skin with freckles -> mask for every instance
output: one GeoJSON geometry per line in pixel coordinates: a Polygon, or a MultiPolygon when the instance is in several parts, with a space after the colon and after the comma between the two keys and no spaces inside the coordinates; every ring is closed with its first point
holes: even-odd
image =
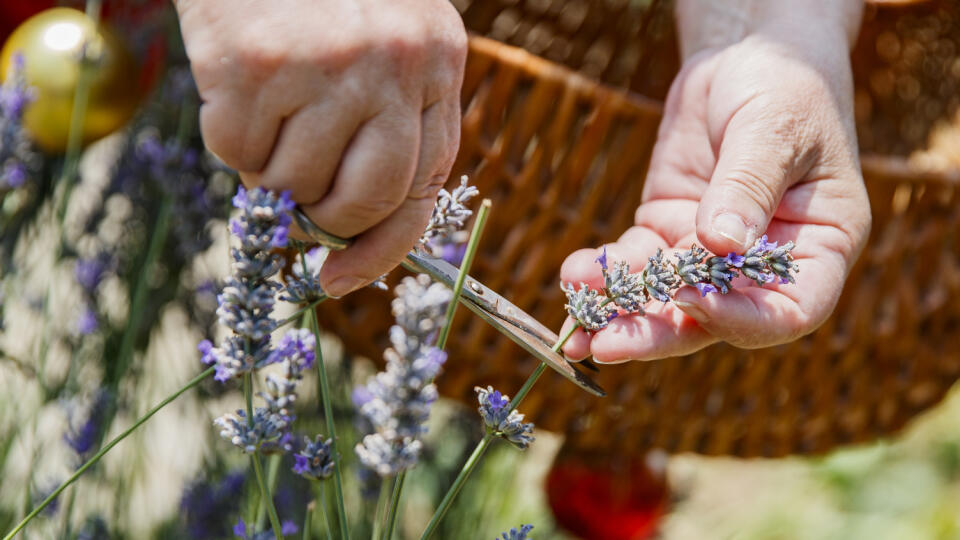
{"type": "MultiPolygon", "coordinates": [[[[671,304],[650,303],[646,315],[619,316],[605,329],[590,336],[579,329],[563,349],[569,356],[580,359],[592,354],[599,363],[655,359],[691,353],[720,340],[743,348],[758,348],[788,342],[816,329],[831,314],[848,272],[863,247],[870,228],[869,206],[859,167],[852,113],[852,79],[849,65],[850,15],[859,20],[858,10],[833,11],[835,25],[824,11],[804,14],[799,6],[784,4],[784,12],[769,9],[773,2],[742,15],[760,20],[743,24],[742,34],[720,45],[715,35],[700,49],[683,44],[688,57],[670,90],[635,225],[607,247],[609,261],[626,260],[634,271],[640,271],[659,246],[672,254],[698,242],[715,254],[742,253],[764,232],[773,241],[797,243],[793,253],[799,266],[796,284],[770,284],[761,288],[745,277],[734,281],[735,289],[727,295],[709,294],[703,298],[694,287],[680,288],[671,304]]],[[[562,280],[602,288],[597,248],[575,251],[562,265],[562,280]]],[[[693,13],[692,0],[678,5],[681,31],[708,29],[700,12],[697,24],[684,24],[685,13],[693,13]]]]}
{"type": "Polygon", "coordinates": [[[365,285],[396,266],[418,238],[430,217],[436,195],[448,176],[459,143],[460,123],[459,95],[466,54],[466,34],[460,17],[448,0],[231,0],[178,0],[177,5],[184,42],[203,103],[200,112],[201,131],[207,148],[239,172],[245,186],[291,191],[293,199],[318,226],[336,235],[356,238],[355,244],[345,251],[330,254],[319,279],[327,292],[336,297],[365,285]]]}

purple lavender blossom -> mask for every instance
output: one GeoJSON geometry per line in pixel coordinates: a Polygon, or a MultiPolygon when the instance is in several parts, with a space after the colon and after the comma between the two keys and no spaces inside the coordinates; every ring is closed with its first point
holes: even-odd
{"type": "Polygon", "coordinates": [[[478,189],[474,186],[469,186],[467,177],[463,175],[460,184],[452,192],[448,192],[444,189],[440,190],[431,218],[421,238],[421,244],[426,244],[430,241],[449,236],[455,231],[462,229],[473,212],[465,206],[468,201],[479,193],[478,189]]]}
{"type": "Polygon", "coordinates": [[[205,539],[222,538],[228,535],[231,529],[227,517],[236,513],[239,509],[245,478],[244,473],[238,471],[227,474],[218,482],[198,481],[187,486],[181,498],[180,509],[188,536],[193,539],[205,539]]]}
{"type": "Polygon", "coordinates": [[[648,294],[652,297],[662,302],[668,302],[672,291],[679,287],[680,281],[673,269],[663,258],[663,252],[659,248],[655,256],[651,257],[643,272],[643,281],[648,294]]]}
{"type": "Polygon", "coordinates": [[[64,434],[64,441],[74,452],[81,459],[85,458],[98,444],[106,417],[109,401],[107,392],[101,391],[96,394],[85,414],[85,418],[79,422],[75,422],[76,418],[69,418],[67,433],[64,434]]]}
{"type": "Polygon", "coordinates": [[[27,84],[25,74],[26,65],[24,55],[18,50],[12,57],[13,62],[11,74],[6,82],[0,86],[0,113],[7,118],[19,121],[22,117],[27,107],[35,98],[35,90],[27,84]]]}
{"type": "MultiPolygon", "coordinates": [[[[629,265],[624,261],[616,261],[610,270],[607,264],[605,248],[601,264],[604,281],[604,291],[607,297],[617,306],[629,313],[644,312],[643,305],[650,300],[645,289],[641,274],[637,273],[631,274],[629,265]]],[[[616,316],[616,311],[607,316],[608,321],[616,316]]]]}
{"type": "Polygon", "coordinates": [[[74,276],[76,281],[84,290],[87,294],[93,294],[96,290],[104,278],[109,268],[108,263],[109,254],[101,253],[94,257],[86,259],[78,259],[74,266],[74,276]]]}
{"type": "Polygon", "coordinates": [[[28,105],[33,101],[35,92],[27,83],[25,76],[25,67],[24,56],[19,52],[15,52],[13,59],[13,68],[11,74],[0,87],[0,190],[20,188],[27,184],[30,177],[39,172],[41,157],[33,148],[29,136],[22,125],[22,117],[28,105]]]}
{"type": "Polygon", "coordinates": [[[335,464],[331,454],[331,449],[332,439],[325,440],[318,434],[313,442],[308,438],[304,437],[304,448],[299,452],[294,455],[295,461],[293,472],[309,479],[320,480],[326,479],[332,474],[335,464]]]}
{"type": "MultiPolygon", "coordinates": [[[[274,540],[274,535],[272,530],[268,530],[259,532],[255,532],[248,535],[247,530],[247,525],[242,518],[239,518],[233,529],[234,536],[246,540],[274,540]]],[[[281,524],[281,535],[286,536],[295,534],[300,531],[298,527],[293,521],[285,520],[281,524]]]]}
{"type": "Polygon", "coordinates": [[[607,257],[607,253],[606,248],[607,247],[603,246],[601,255],[596,258],[594,262],[600,263],[602,271],[606,272],[608,270],[607,257]]]}
{"type": "Polygon", "coordinates": [[[714,256],[709,258],[707,262],[711,282],[714,287],[719,290],[721,294],[727,294],[732,288],[732,280],[737,277],[735,268],[727,257],[714,256]]]}
{"type": "Polygon", "coordinates": [[[485,388],[475,387],[478,397],[479,406],[478,410],[487,428],[496,435],[503,438],[521,449],[525,449],[535,440],[532,434],[534,427],[532,423],[523,423],[524,415],[515,410],[510,410],[508,397],[489,386],[485,388]]]}
{"type": "Polygon", "coordinates": [[[282,258],[270,250],[286,245],[285,235],[291,221],[289,212],[294,206],[286,192],[279,197],[261,188],[249,191],[240,186],[232,201],[241,214],[231,222],[231,229],[240,246],[231,249],[233,275],[227,279],[218,300],[220,304],[217,313],[222,324],[232,329],[234,333],[218,347],[206,340],[199,345],[204,363],[217,365],[215,378],[221,382],[239,376],[272,362],[269,335],[278,324],[271,316],[275,301],[275,292],[279,285],[271,279],[282,267],[282,258]]]}
{"type": "Polygon", "coordinates": [[[359,412],[369,433],[354,448],[363,465],[383,477],[392,476],[416,464],[422,444],[419,439],[426,430],[424,424],[429,415],[430,407],[437,397],[436,387],[430,382],[438,375],[447,354],[431,345],[442,322],[452,293],[441,284],[433,283],[424,275],[405,278],[396,289],[397,298],[392,302],[392,310],[397,324],[391,328],[389,335],[392,346],[384,354],[387,364],[386,370],[369,379],[363,390],[354,392],[354,399],[360,402],[359,412]]]}
{"type": "Polygon", "coordinates": [[[587,331],[598,331],[606,327],[611,319],[610,314],[615,310],[608,304],[608,299],[588,287],[585,283],[581,283],[580,289],[574,289],[573,285],[568,283],[560,285],[567,297],[567,303],[565,307],[569,315],[577,321],[587,331]]]}
{"type": "Polygon", "coordinates": [[[82,336],[91,335],[99,329],[99,321],[96,312],[92,310],[88,305],[82,311],[77,323],[77,332],[82,336]]]}
{"type": "Polygon", "coordinates": [[[501,538],[496,538],[493,540],[528,540],[528,535],[533,528],[534,525],[526,524],[521,526],[519,530],[515,528],[511,528],[510,531],[502,533],[501,538]]]}
{"type": "Polygon", "coordinates": [[[320,271],[329,253],[329,249],[325,247],[316,247],[306,252],[304,257],[298,252],[291,268],[292,276],[287,277],[287,282],[280,299],[287,302],[298,304],[306,304],[324,298],[326,295],[323,290],[319,279],[320,271]]]}

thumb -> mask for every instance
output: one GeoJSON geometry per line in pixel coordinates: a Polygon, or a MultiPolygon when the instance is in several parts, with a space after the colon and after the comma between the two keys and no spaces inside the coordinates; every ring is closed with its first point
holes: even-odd
{"type": "Polygon", "coordinates": [[[722,134],[716,166],[707,188],[703,194],[697,211],[696,224],[698,240],[709,250],[719,255],[733,251],[742,253],[765,231],[786,190],[793,181],[796,158],[795,130],[784,128],[784,115],[772,115],[748,103],[731,118],[722,134]]]}

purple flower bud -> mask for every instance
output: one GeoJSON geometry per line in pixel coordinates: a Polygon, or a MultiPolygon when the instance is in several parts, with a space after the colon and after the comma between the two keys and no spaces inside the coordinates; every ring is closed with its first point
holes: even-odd
{"type": "Polygon", "coordinates": [[[605,244],[602,248],[602,254],[595,259],[595,262],[599,263],[604,271],[608,270],[607,261],[607,254],[605,244]]]}

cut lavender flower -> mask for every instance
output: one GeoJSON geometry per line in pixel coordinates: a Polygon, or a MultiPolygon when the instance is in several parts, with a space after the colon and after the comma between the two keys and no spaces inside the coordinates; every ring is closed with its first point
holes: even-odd
{"type": "Polygon", "coordinates": [[[673,268],[663,258],[663,254],[662,250],[658,248],[656,255],[650,258],[643,272],[643,280],[645,288],[651,297],[663,302],[669,302],[672,291],[679,287],[680,281],[673,268]]]}
{"type": "Polygon", "coordinates": [[[486,427],[496,435],[503,438],[521,449],[525,449],[535,440],[532,434],[534,427],[532,423],[523,423],[524,415],[515,410],[509,410],[509,397],[489,386],[485,388],[475,387],[477,394],[479,405],[478,409],[486,427]]]}
{"type": "Polygon", "coordinates": [[[328,478],[333,473],[334,461],[331,454],[331,446],[332,439],[325,440],[318,434],[313,442],[308,438],[304,437],[304,446],[302,450],[294,455],[295,461],[293,472],[310,479],[321,480],[328,478]]]}
{"type": "Polygon", "coordinates": [[[596,331],[606,327],[609,321],[617,315],[608,304],[613,303],[629,312],[644,313],[643,304],[653,298],[663,302],[669,302],[674,291],[682,285],[695,286],[702,296],[712,292],[726,294],[732,289],[732,280],[741,275],[752,279],[761,286],[778,278],[781,284],[796,282],[793,274],[799,270],[791,254],[795,243],[790,242],[778,247],[777,242],[769,242],[765,234],[743,255],[731,252],[725,256],[708,256],[703,248],[694,244],[686,251],[676,253],[677,264],[673,265],[664,260],[663,251],[659,249],[640,274],[630,274],[628,265],[623,260],[609,264],[605,247],[597,258],[604,280],[604,296],[582,283],[579,291],[570,284],[560,284],[567,297],[566,311],[587,331],[596,331]]]}
{"type": "Polygon", "coordinates": [[[567,297],[566,309],[569,315],[577,321],[586,331],[598,331],[606,327],[616,313],[613,308],[608,304],[609,300],[596,291],[589,288],[585,283],[581,283],[580,290],[574,289],[573,285],[568,283],[560,285],[567,297]]]}
{"type": "Polygon", "coordinates": [[[618,261],[614,263],[611,270],[607,262],[606,250],[604,246],[602,255],[596,261],[600,263],[604,281],[604,292],[613,303],[628,312],[643,312],[643,305],[649,300],[640,273],[631,274],[629,265],[624,261],[618,261]]]}
{"type": "Polygon", "coordinates": [[[519,530],[515,528],[511,528],[510,531],[502,533],[501,537],[493,540],[528,540],[528,535],[534,526],[530,524],[526,524],[521,526],[519,530]]]}
{"type": "Polygon", "coordinates": [[[292,276],[287,279],[287,283],[280,298],[281,300],[297,304],[307,304],[323,298],[325,294],[322,289],[319,279],[320,271],[329,253],[329,249],[325,247],[316,247],[306,252],[305,260],[298,252],[291,268],[292,276]]]}
{"type": "Polygon", "coordinates": [[[436,241],[442,238],[448,237],[454,232],[463,228],[467,220],[472,215],[472,211],[466,207],[466,203],[480,192],[476,187],[468,185],[468,179],[465,174],[461,179],[461,183],[452,192],[448,192],[444,189],[440,190],[431,218],[421,238],[421,244],[426,244],[432,240],[436,241]]]}
{"type": "Polygon", "coordinates": [[[431,282],[427,276],[406,277],[396,289],[397,298],[391,304],[396,323],[390,330],[391,347],[384,354],[387,364],[386,370],[372,377],[365,386],[354,391],[354,399],[369,431],[355,450],[362,463],[382,476],[392,476],[416,464],[421,447],[419,438],[425,431],[424,423],[429,415],[430,407],[437,397],[436,387],[431,382],[439,372],[447,354],[431,345],[442,322],[452,292],[441,284],[431,282]]]}
{"type": "Polygon", "coordinates": [[[732,263],[736,261],[732,261],[729,255],[726,257],[713,256],[707,260],[708,270],[712,285],[719,290],[721,294],[727,294],[732,288],[732,280],[737,277],[736,267],[732,263]]]}

